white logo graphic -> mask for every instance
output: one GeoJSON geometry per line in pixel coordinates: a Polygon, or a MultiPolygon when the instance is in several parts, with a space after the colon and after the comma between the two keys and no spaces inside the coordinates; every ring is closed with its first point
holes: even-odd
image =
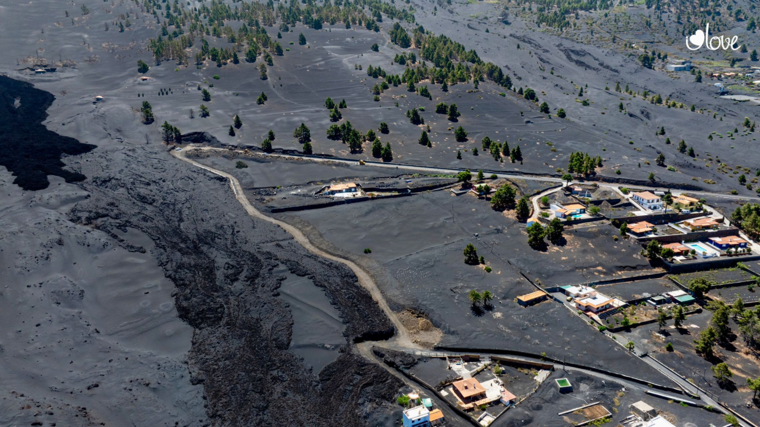
{"type": "Polygon", "coordinates": [[[729,48],[734,51],[738,50],[740,48],[737,44],[738,40],[738,36],[729,37],[719,36],[710,37],[709,30],[709,24],[706,24],[706,29],[704,32],[700,29],[686,39],[686,45],[689,50],[695,51],[700,49],[704,44],[707,49],[715,51],[719,49],[728,50],[729,48]]]}

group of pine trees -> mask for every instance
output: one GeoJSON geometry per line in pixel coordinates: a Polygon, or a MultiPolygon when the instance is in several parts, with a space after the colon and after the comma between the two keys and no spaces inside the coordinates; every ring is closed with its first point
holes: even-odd
{"type": "MultiPolygon", "coordinates": [[[[161,26],[161,32],[158,37],[149,41],[149,47],[157,64],[168,59],[187,65],[189,61],[187,50],[195,45],[196,39],[201,39],[201,47],[195,56],[196,64],[210,58],[220,66],[230,62],[239,63],[238,55],[245,51],[246,60],[251,63],[264,51],[276,55],[282,55],[282,46],[268,35],[263,27],[274,25],[278,17],[286,27],[298,23],[320,30],[325,22],[331,25],[341,22],[349,29],[351,25],[363,27],[379,32],[378,22],[382,21],[382,13],[393,19],[415,22],[411,11],[397,8],[391,4],[378,0],[335,1],[322,3],[278,2],[253,2],[239,1],[234,6],[215,0],[190,8],[181,3],[172,3],[159,0],[143,0],[142,8],[145,13],[152,15],[161,26]],[[205,37],[224,38],[234,46],[224,48],[209,48],[205,37]],[[236,30],[224,23],[228,21],[236,21],[244,23],[236,30]]],[[[306,41],[299,37],[300,45],[306,41]]]]}
{"type": "Polygon", "coordinates": [[[569,159],[568,169],[568,173],[575,173],[581,175],[589,175],[595,172],[596,168],[602,167],[602,160],[600,156],[592,157],[587,153],[579,152],[572,152],[569,159]]]}
{"type": "MultiPolygon", "coordinates": [[[[482,61],[474,50],[468,50],[461,44],[443,35],[436,36],[428,32],[421,26],[414,29],[411,38],[405,29],[396,22],[391,31],[391,41],[403,48],[415,47],[419,49],[419,58],[432,62],[432,67],[428,67],[424,62],[416,67],[408,67],[401,78],[403,82],[411,81],[416,84],[420,81],[428,79],[432,82],[442,84],[454,84],[458,82],[483,81],[487,78],[497,84],[509,89],[513,86],[510,77],[504,74],[500,67],[492,63],[482,61]]],[[[398,55],[395,61],[401,63],[402,59],[398,55]]],[[[406,63],[406,56],[402,61],[406,63]]]]}

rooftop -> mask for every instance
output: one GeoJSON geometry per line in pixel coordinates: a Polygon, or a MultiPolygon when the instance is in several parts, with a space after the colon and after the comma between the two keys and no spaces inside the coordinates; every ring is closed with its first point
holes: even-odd
{"type": "Polygon", "coordinates": [[[680,195],[673,198],[674,202],[681,202],[682,204],[697,203],[700,201],[698,199],[683,195],[680,195]],[[683,202],[687,202],[688,203],[683,203],[683,202]]]}
{"type": "Polygon", "coordinates": [[[429,421],[433,422],[444,418],[444,415],[440,409],[435,409],[432,411],[430,411],[430,414],[429,421]]]}
{"type": "Polygon", "coordinates": [[[525,302],[530,301],[546,296],[546,293],[542,291],[536,291],[531,293],[523,295],[517,297],[517,299],[525,302]]]}
{"type": "Polygon", "coordinates": [[[697,219],[693,219],[685,221],[686,223],[691,225],[694,226],[701,226],[701,227],[718,225],[719,224],[715,219],[711,218],[695,218],[697,219]]]}
{"type": "Polygon", "coordinates": [[[404,410],[404,414],[408,419],[413,420],[419,419],[424,417],[430,415],[430,411],[424,406],[421,405],[404,410]]]}
{"type": "Polygon", "coordinates": [[[506,401],[510,401],[516,399],[516,396],[512,393],[506,389],[502,389],[501,394],[501,399],[505,400],[506,401]]]}
{"type": "Polygon", "coordinates": [[[636,192],[632,195],[648,201],[659,201],[660,197],[648,191],[644,191],[646,192],[636,192]]]}
{"type": "Polygon", "coordinates": [[[718,244],[738,245],[743,243],[747,243],[746,240],[742,239],[741,237],[735,236],[730,236],[726,237],[716,237],[710,238],[710,240],[718,244]]]}
{"type": "Polygon", "coordinates": [[[486,392],[485,388],[481,385],[479,381],[473,378],[468,378],[453,383],[453,386],[458,393],[464,398],[475,396],[486,392]]]}
{"type": "Polygon", "coordinates": [[[596,308],[604,305],[612,301],[612,298],[600,293],[596,293],[595,295],[580,299],[578,302],[583,305],[592,306],[596,308]]]}
{"type": "Polygon", "coordinates": [[[629,230],[635,233],[642,233],[652,231],[654,228],[654,224],[652,224],[646,221],[642,221],[642,222],[635,223],[629,226],[629,230]]]}
{"type": "Polygon", "coordinates": [[[686,246],[681,243],[676,242],[674,243],[670,243],[663,245],[663,249],[670,249],[674,251],[675,252],[686,252],[690,251],[690,248],[686,246]]]}
{"type": "Polygon", "coordinates": [[[585,206],[580,204],[575,203],[577,204],[572,204],[564,205],[563,208],[569,211],[573,211],[579,209],[585,209],[585,206]]]}
{"type": "Polygon", "coordinates": [[[348,189],[352,188],[356,188],[357,184],[352,182],[353,183],[343,183],[331,185],[328,190],[331,191],[339,191],[348,189]]]}

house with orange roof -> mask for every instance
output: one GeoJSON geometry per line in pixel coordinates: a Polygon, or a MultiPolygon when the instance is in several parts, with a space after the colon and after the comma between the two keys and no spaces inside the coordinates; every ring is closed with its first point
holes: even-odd
{"type": "Polygon", "coordinates": [[[696,218],[687,220],[682,222],[682,226],[689,228],[693,232],[697,231],[712,230],[719,228],[720,223],[716,220],[708,217],[709,218],[696,218]]]}
{"type": "Polygon", "coordinates": [[[670,249],[673,251],[675,255],[687,255],[690,251],[692,249],[686,246],[681,243],[676,242],[674,243],[669,243],[662,246],[663,249],[670,249]]]}
{"type": "Polygon", "coordinates": [[[713,245],[723,250],[730,249],[743,248],[747,248],[747,241],[738,236],[730,236],[726,237],[714,237],[709,239],[713,245]]]}
{"type": "Polygon", "coordinates": [[[655,228],[654,224],[652,224],[646,221],[642,221],[629,225],[628,226],[628,232],[633,235],[639,237],[644,236],[652,232],[655,228]]]}

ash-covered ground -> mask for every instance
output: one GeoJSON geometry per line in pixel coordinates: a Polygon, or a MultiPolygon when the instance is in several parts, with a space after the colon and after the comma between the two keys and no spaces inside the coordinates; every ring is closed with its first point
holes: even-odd
{"type": "MultiPolygon", "coordinates": [[[[292,133],[301,122],[311,128],[313,152],[357,159],[373,158],[368,141],[359,154],[325,135],[331,123],[324,99],[347,100],[340,125],[349,121],[364,133],[388,122],[390,133],[377,135],[392,145],[395,163],[560,175],[574,150],[603,158],[597,173],[607,179],[646,181],[652,172],[657,183],[755,195],[756,134],[743,127],[743,117],[757,117],[757,106],[716,98],[712,80],[642,68],[634,42],[684,58],[678,25],[667,15],[669,36],[653,42],[643,22],[655,13],[636,5],[611,12],[595,35],[592,22],[582,22],[575,33],[535,27],[533,13],[512,4],[505,20],[501,3],[414,1],[385,8],[377,33],[362,25],[324,22],[322,30],[305,27],[302,14],[276,39],[281,19],[258,22],[285,50],[268,68],[268,80],[258,77],[264,57],[218,66],[206,57],[196,67],[194,56],[204,38],[212,48],[236,49],[242,59],[248,44],[220,34],[222,26],[238,31],[244,22],[238,19],[201,20],[212,30],[200,34],[183,20],[166,22],[170,14],[193,13],[213,2],[35,1],[0,4],[0,73],[15,80],[0,77],[0,205],[2,209],[0,251],[0,424],[87,425],[391,425],[399,416],[389,405],[402,383],[357,354],[354,340],[389,337],[393,326],[347,269],[310,255],[281,230],[248,217],[225,182],[170,157],[160,139],[164,121],[187,132],[208,132],[223,144],[260,147],[269,130],[275,132],[274,147],[301,150],[292,133]],[[410,34],[417,25],[476,51],[511,77],[515,92],[488,81],[452,84],[446,93],[439,84],[427,83],[430,99],[394,85],[374,100],[370,89],[383,80],[366,75],[370,65],[395,73],[405,72],[395,55],[421,52],[391,43],[392,12],[400,14],[411,5],[417,23],[401,22],[410,34]],[[196,31],[187,61],[154,60],[150,39],[176,37],[196,31]],[[521,148],[523,160],[495,159],[480,144],[483,136],[521,148]],[[531,87],[549,105],[550,116],[515,91],[531,87]],[[434,111],[437,102],[456,103],[462,115],[455,122],[434,111]],[[616,31],[617,43],[606,32],[628,13],[637,24],[616,31]],[[644,90],[685,105],[670,108],[643,98],[644,90]],[[303,336],[302,324],[315,318],[323,321],[319,334],[303,336]],[[420,106],[425,125],[412,125],[404,113],[420,106]],[[149,101],[156,120],[145,125],[139,109],[149,101]],[[298,299],[289,287],[308,288],[311,306],[298,299]],[[320,357],[299,357],[298,348],[319,348],[320,357]],[[696,151],[693,158],[677,149],[681,139],[696,151]],[[418,144],[421,132],[429,127],[431,147],[418,144]],[[454,128],[466,128],[468,140],[455,141],[454,128]],[[139,75],[136,60],[146,61],[151,69],[139,75]],[[748,175],[751,186],[737,184],[738,174],[748,175]],[[243,124],[229,135],[235,114],[243,124]],[[654,165],[658,153],[665,154],[665,166],[654,165]],[[637,96],[614,90],[618,82],[637,96]],[[209,108],[209,117],[200,117],[201,103],[209,108]],[[210,91],[210,100],[203,101],[200,88],[210,91]],[[562,107],[568,118],[556,117],[562,107]]],[[[373,273],[396,309],[415,306],[445,332],[443,343],[472,346],[484,342],[587,359],[581,336],[606,349],[609,345],[560,306],[544,303],[530,309],[517,308],[511,299],[533,289],[515,270],[548,284],[577,283],[650,267],[626,241],[613,242],[614,229],[592,226],[569,234],[567,246],[538,254],[526,247],[523,225],[474,207],[426,195],[411,199],[408,211],[383,202],[356,205],[331,218],[312,218],[317,232],[352,255],[371,245],[374,257],[362,265],[373,273]],[[452,275],[446,267],[460,264],[461,243],[480,232],[481,251],[496,268],[493,273],[465,270],[452,275]],[[465,289],[489,288],[497,295],[496,309],[478,317],[468,311],[465,289]],[[357,224],[369,224],[376,229],[350,235],[357,224]],[[451,312],[465,320],[453,325],[441,313],[451,312]],[[424,243],[433,234],[456,243],[424,243]]],[[[346,175],[293,165],[273,174],[250,174],[251,186],[309,182],[346,175]]],[[[724,27],[752,47],[758,36],[742,28],[752,12],[744,5],[747,16],[724,27]]],[[[702,51],[692,57],[705,70],[728,59],[702,51]]],[[[601,367],[615,368],[620,350],[616,346],[596,360],[601,367]]],[[[619,369],[649,375],[628,362],[619,369]]],[[[251,3],[221,1],[235,9],[251,3]]],[[[747,52],[731,54],[750,64],[747,52]]],[[[595,16],[583,10],[577,21],[595,16]]]]}

